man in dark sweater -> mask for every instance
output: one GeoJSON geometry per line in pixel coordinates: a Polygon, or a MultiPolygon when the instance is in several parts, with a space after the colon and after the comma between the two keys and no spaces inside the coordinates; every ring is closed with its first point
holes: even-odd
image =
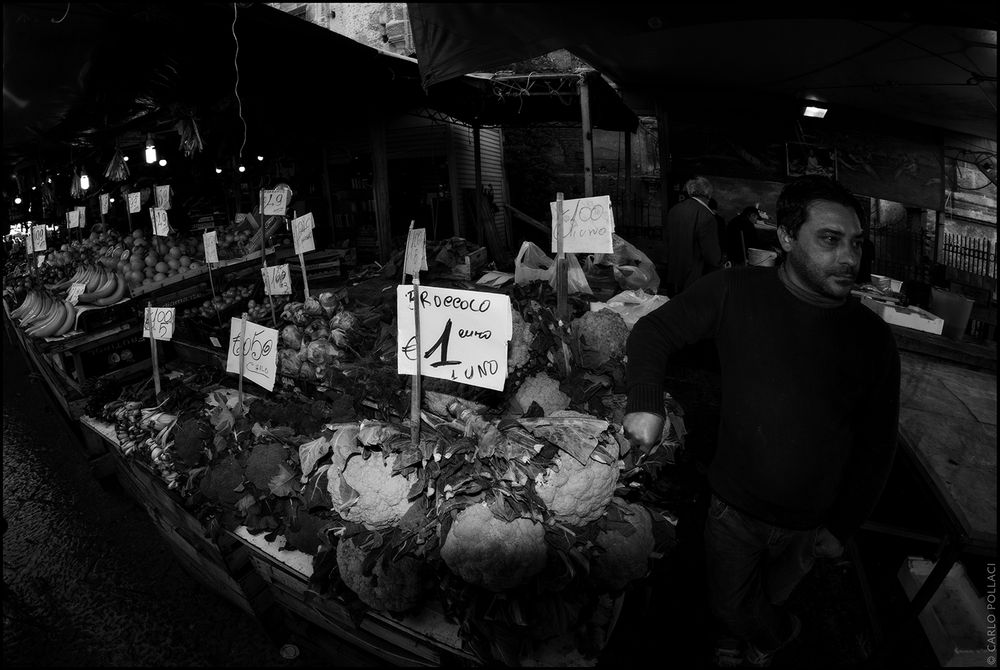
{"type": "Polygon", "coordinates": [[[889,327],[850,295],[861,257],[861,209],[851,193],[828,177],[806,176],[785,185],[777,204],[778,238],[785,256],[777,268],[736,268],[708,274],[675,298],[637,322],[628,340],[626,433],[640,449],[653,447],[662,432],[664,379],[671,354],[691,343],[712,338],[718,349],[722,382],[718,446],[707,475],[713,493],[704,532],[711,609],[717,620],[745,645],[745,665],[768,665],[774,652],[788,644],[799,632],[800,620],[780,607],[818,557],[839,557],[847,540],[873,510],[888,477],[895,450],[899,399],[899,356],[889,327]]]}

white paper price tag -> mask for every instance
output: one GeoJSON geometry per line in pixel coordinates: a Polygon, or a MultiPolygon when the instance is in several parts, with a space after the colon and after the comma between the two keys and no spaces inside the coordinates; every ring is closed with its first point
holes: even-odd
{"type": "Polygon", "coordinates": [[[151,327],[153,337],[157,340],[171,340],[174,329],[175,307],[166,308],[148,307],[145,310],[143,329],[143,337],[147,338],[151,338],[151,327]]]}
{"type": "Polygon", "coordinates": [[[204,233],[203,234],[203,240],[205,259],[207,263],[219,263],[217,248],[217,231],[209,231],[204,233]]]}
{"type": "Polygon", "coordinates": [[[78,227],[82,228],[86,226],[86,214],[87,210],[86,206],[76,206],[76,210],[78,213],[78,227]]]}
{"type": "Polygon", "coordinates": [[[100,210],[100,215],[106,215],[109,213],[109,209],[110,199],[108,194],[103,194],[99,196],[100,210]]]}
{"type": "MultiPolygon", "coordinates": [[[[507,372],[507,347],[512,335],[512,320],[509,296],[500,294],[419,286],[421,376],[452,380],[470,385],[499,390],[504,388],[507,372]]],[[[416,374],[416,343],[413,313],[413,291],[415,287],[398,285],[397,292],[398,334],[397,369],[399,374],[416,374]]]]}
{"type": "Polygon", "coordinates": [[[141,201],[140,199],[141,195],[140,192],[128,193],[128,213],[138,213],[141,209],[141,201]]]}
{"type": "Polygon", "coordinates": [[[404,260],[403,274],[412,276],[422,271],[427,271],[428,267],[426,257],[426,229],[422,228],[416,229],[416,228],[408,231],[404,260]]]}
{"type": "Polygon", "coordinates": [[[45,255],[41,255],[37,256],[37,262],[36,267],[40,267],[45,263],[46,259],[45,255]]]}
{"type": "Polygon", "coordinates": [[[171,209],[170,194],[171,189],[169,185],[157,185],[155,188],[155,192],[156,206],[165,210],[171,209]]]}
{"type": "Polygon", "coordinates": [[[74,209],[66,212],[67,226],[68,229],[71,229],[80,227],[80,214],[79,210],[74,209]]]}
{"type": "Polygon", "coordinates": [[[296,254],[302,254],[315,250],[315,245],[313,235],[314,222],[312,213],[307,213],[302,216],[292,219],[291,224],[292,229],[294,250],[296,254]]]}
{"type": "Polygon", "coordinates": [[[278,295],[291,294],[292,292],[288,263],[283,265],[271,266],[260,269],[264,278],[265,295],[278,295]]]}
{"type": "Polygon", "coordinates": [[[287,205],[287,198],[288,192],[284,189],[276,189],[272,190],[263,190],[263,209],[262,213],[264,216],[271,215],[284,216],[287,205]]]}
{"type": "Polygon", "coordinates": [[[242,347],[244,363],[243,377],[261,386],[269,391],[273,390],[277,372],[278,331],[270,328],[247,321],[244,334],[241,341],[241,319],[232,318],[227,357],[227,372],[240,373],[240,352],[242,347]]]}
{"type": "Polygon", "coordinates": [[[33,231],[30,226],[28,232],[25,236],[25,242],[26,254],[30,255],[34,253],[33,236],[33,231]]]}
{"type": "Polygon", "coordinates": [[[86,289],[86,283],[77,282],[72,284],[68,292],[67,299],[71,304],[76,305],[79,297],[86,289]]]}
{"type": "MultiPolygon", "coordinates": [[[[614,219],[609,195],[563,201],[562,229],[563,233],[563,251],[567,253],[586,252],[613,253],[613,245],[614,219]]],[[[556,234],[556,202],[551,202],[550,207],[552,218],[551,252],[556,253],[558,249],[556,234]]]]}
{"type": "Polygon", "coordinates": [[[33,252],[43,251],[47,249],[46,230],[44,225],[37,225],[32,227],[31,233],[32,235],[32,246],[33,252]]]}
{"type": "Polygon", "coordinates": [[[169,227],[167,213],[163,208],[155,207],[150,210],[153,221],[153,229],[154,235],[165,237],[169,235],[169,227]]]}

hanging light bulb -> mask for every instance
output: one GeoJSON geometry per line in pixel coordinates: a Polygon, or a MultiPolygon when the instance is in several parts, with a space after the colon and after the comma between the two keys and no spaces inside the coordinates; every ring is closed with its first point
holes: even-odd
{"type": "Polygon", "coordinates": [[[246,169],[242,164],[238,166],[238,171],[242,173],[246,171],[246,169]]]}
{"type": "Polygon", "coordinates": [[[151,134],[147,134],[145,149],[145,160],[147,164],[151,164],[157,162],[157,156],[154,143],[151,134]]]}
{"type": "Polygon", "coordinates": [[[109,203],[113,203],[115,202],[115,198],[113,197],[109,197],[109,203]]]}
{"type": "Polygon", "coordinates": [[[14,203],[17,205],[20,205],[22,201],[21,197],[20,196],[16,196],[14,199],[14,203]]]}
{"type": "Polygon", "coordinates": [[[80,188],[85,191],[89,189],[90,185],[90,181],[85,169],[81,169],[80,180],[80,188]]]}
{"type": "Polygon", "coordinates": [[[33,191],[35,191],[37,187],[38,186],[32,186],[31,189],[33,191]]]}
{"type": "Polygon", "coordinates": [[[167,165],[167,160],[165,159],[160,159],[158,162],[159,166],[161,166],[162,167],[167,165]]]}
{"type": "Polygon", "coordinates": [[[129,156],[125,155],[122,156],[124,157],[122,157],[125,162],[129,161],[129,156]]]}
{"type": "Polygon", "coordinates": [[[216,167],[215,170],[216,174],[220,174],[222,173],[222,169],[218,167],[216,167]]]}
{"type": "Polygon", "coordinates": [[[264,158],[263,155],[257,155],[257,160],[262,162],[264,158]]]}

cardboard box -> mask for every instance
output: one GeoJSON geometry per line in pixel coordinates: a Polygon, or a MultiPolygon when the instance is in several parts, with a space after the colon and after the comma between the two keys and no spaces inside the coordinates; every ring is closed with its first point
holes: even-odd
{"type": "Polygon", "coordinates": [[[917,306],[909,306],[903,307],[866,296],[861,298],[861,303],[877,314],[885,321],[890,324],[897,325],[938,335],[942,333],[944,326],[943,319],[917,306]]]}
{"type": "Polygon", "coordinates": [[[487,248],[481,247],[470,254],[466,255],[463,262],[453,267],[451,271],[447,276],[460,279],[472,280],[482,267],[486,264],[487,258],[487,248]]]}
{"type": "MultiPolygon", "coordinates": [[[[956,562],[937,591],[920,614],[919,619],[942,667],[987,667],[987,607],[984,599],[978,596],[961,562],[956,562]]],[[[913,557],[909,557],[903,561],[897,577],[908,597],[912,599],[935,565],[928,560],[913,557]]]]}

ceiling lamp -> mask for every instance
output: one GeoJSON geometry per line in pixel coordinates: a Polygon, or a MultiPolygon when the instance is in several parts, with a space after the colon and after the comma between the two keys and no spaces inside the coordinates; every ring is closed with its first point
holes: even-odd
{"type": "Polygon", "coordinates": [[[163,167],[167,165],[167,160],[164,158],[163,158],[158,161],[159,166],[163,167]]]}
{"type": "Polygon", "coordinates": [[[257,160],[262,162],[264,159],[263,155],[257,155],[257,160]]]}
{"type": "Polygon", "coordinates": [[[806,117],[823,119],[826,115],[828,110],[825,106],[820,106],[817,102],[813,104],[807,104],[802,111],[802,115],[806,117]]]}
{"type": "Polygon", "coordinates": [[[145,160],[147,164],[154,164],[157,160],[157,156],[155,146],[151,134],[147,134],[145,149],[145,160]]]}
{"type": "Polygon", "coordinates": [[[22,201],[21,197],[20,196],[16,196],[14,199],[14,204],[16,205],[20,205],[22,201]]]}
{"type": "Polygon", "coordinates": [[[85,169],[81,169],[80,180],[80,188],[85,191],[90,188],[90,181],[85,169]]]}
{"type": "Polygon", "coordinates": [[[242,173],[246,171],[246,168],[242,164],[238,166],[238,171],[242,173]]]}

